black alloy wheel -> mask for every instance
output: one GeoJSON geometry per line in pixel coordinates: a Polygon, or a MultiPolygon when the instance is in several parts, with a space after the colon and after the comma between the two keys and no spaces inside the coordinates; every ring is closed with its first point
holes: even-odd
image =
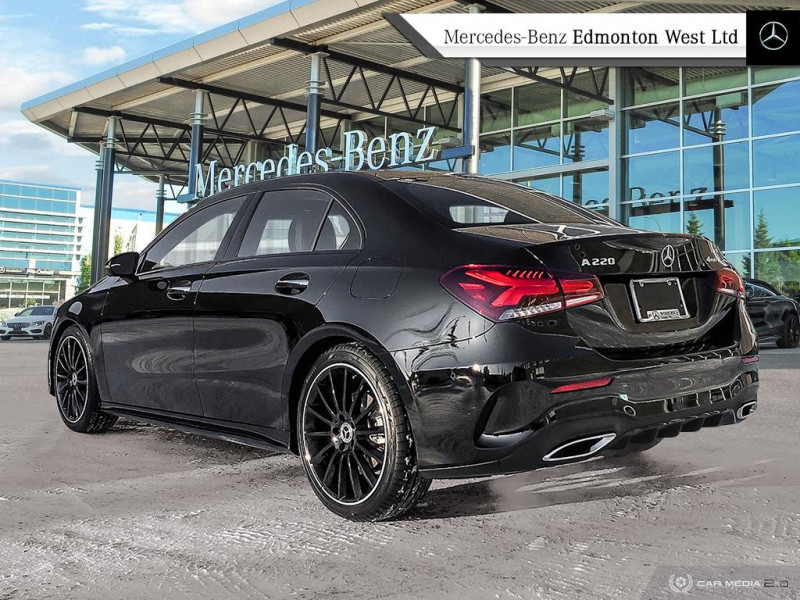
{"type": "Polygon", "coordinates": [[[316,378],[311,387],[311,397],[305,406],[304,419],[304,433],[308,459],[315,476],[325,492],[338,502],[344,504],[355,504],[361,502],[373,493],[383,473],[386,457],[386,442],[385,435],[386,409],[379,400],[364,374],[351,365],[342,363],[328,366],[316,378]]]}
{"type": "Polygon", "coordinates": [[[61,413],[64,419],[71,423],[77,423],[83,415],[86,409],[89,394],[88,375],[88,360],[79,339],[69,334],[61,339],[56,355],[55,378],[56,395],[61,413]]]}
{"type": "Polygon", "coordinates": [[[784,329],[783,336],[778,340],[777,345],[783,348],[796,348],[800,343],[800,321],[797,316],[793,314],[789,314],[786,318],[784,325],[784,329]]]}
{"type": "Polygon", "coordinates": [[[86,336],[77,326],[70,326],[58,341],[57,349],[53,356],[52,375],[58,409],[64,423],[72,430],[85,433],[92,433],[105,431],[111,428],[118,418],[100,411],[100,403],[94,371],[94,365],[86,336]]]}
{"type": "Polygon", "coordinates": [[[399,516],[416,503],[428,489],[430,481],[419,476],[409,422],[400,396],[389,374],[377,358],[360,345],[346,344],[330,349],[317,362],[307,378],[298,412],[298,444],[305,469],[315,493],[326,506],[341,516],[355,520],[380,520],[399,516]]]}

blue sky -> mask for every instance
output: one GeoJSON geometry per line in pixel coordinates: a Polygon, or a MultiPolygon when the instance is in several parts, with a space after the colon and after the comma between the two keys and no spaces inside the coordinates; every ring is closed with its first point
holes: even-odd
{"type": "MultiPolygon", "coordinates": [[[[275,0],[0,0],[0,171],[0,179],[7,179],[78,186],[83,190],[84,202],[93,203],[96,156],[29,122],[20,112],[20,103],[212,28],[269,7],[275,0]]],[[[115,180],[114,205],[153,209],[155,203],[155,186],[136,176],[122,176],[115,180]]]]}

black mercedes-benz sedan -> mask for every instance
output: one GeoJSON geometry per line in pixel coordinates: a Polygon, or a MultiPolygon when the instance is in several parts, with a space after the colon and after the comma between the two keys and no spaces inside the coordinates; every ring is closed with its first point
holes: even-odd
{"type": "Polygon", "coordinates": [[[66,426],[78,432],[105,432],[121,416],[259,446],[282,447],[299,454],[315,494],[333,512],[354,520],[382,520],[403,514],[422,498],[434,478],[472,477],[524,471],[596,457],[639,452],[680,433],[740,422],[755,410],[758,381],[756,335],[745,309],[743,280],[714,245],[704,237],[637,231],[569,202],[520,185],[474,176],[421,172],[305,174],[238,187],[201,201],[164,231],[141,253],[124,253],[109,260],[107,277],[61,307],[52,335],[49,365],[50,388],[66,426]]]}
{"type": "Polygon", "coordinates": [[[759,340],[762,344],[772,342],[783,348],[796,348],[800,343],[800,305],[797,301],[782,294],[769,283],[754,279],[745,279],[746,309],[756,330],[759,340]]]}

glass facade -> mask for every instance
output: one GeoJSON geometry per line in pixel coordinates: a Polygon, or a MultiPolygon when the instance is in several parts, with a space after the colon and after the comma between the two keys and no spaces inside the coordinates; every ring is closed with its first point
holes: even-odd
{"type": "MultiPolygon", "coordinates": [[[[482,97],[481,146],[479,173],[507,178],[538,188],[608,214],[609,195],[610,119],[591,115],[594,111],[609,110],[610,103],[557,87],[534,83],[486,92],[482,97]]],[[[584,90],[596,90],[590,95],[609,97],[609,68],[576,73],[570,84],[584,90]]],[[[567,83],[566,75],[562,75],[562,83],[567,83]]]]}
{"type": "Polygon", "coordinates": [[[800,113],[795,109],[800,95],[800,69],[774,68],[623,69],[623,145],[621,158],[622,188],[619,219],[633,227],[661,231],[678,231],[700,234],[714,240],[745,275],[767,280],[787,294],[800,290],[800,217],[797,212],[800,193],[800,113]]]}
{"type": "Polygon", "coordinates": [[[33,303],[57,302],[64,299],[67,281],[77,276],[78,260],[78,250],[80,243],[77,213],[79,189],[0,181],[0,308],[21,306],[33,303]]]}
{"type": "MultiPolygon", "coordinates": [[[[601,211],[633,227],[654,231],[698,233],[715,241],[745,276],[767,280],[786,294],[800,290],[800,113],[800,68],[749,68],[741,67],[665,68],[580,69],[571,85],[598,92],[584,95],[541,83],[522,83],[484,91],[482,98],[480,173],[530,185],[601,211]]],[[[565,80],[571,68],[561,72],[561,83],[571,83],[565,80]]]]}

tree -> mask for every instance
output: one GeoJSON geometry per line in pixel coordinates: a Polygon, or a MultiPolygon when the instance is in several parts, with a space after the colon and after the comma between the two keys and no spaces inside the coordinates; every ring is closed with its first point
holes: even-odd
{"type": "Polygon", "coordinates": [[[115,256],[121,253],[123,249],[123,245],[124,241],[121,233],[116,233],[114,237],[114,243],[112,256],[115,256]]]}
{"type": "MultiPolygon", "coordinates": [[[[758,279],[766,281],[774,285],[780,285],[781,275],[781,269],[776,252],[757,252],[755,255],[755,270],[751,269],[751,263],[749,255],[743,261],[743,266],[745,273],[758,279]]],[[[769,225],[763,209],[760,209],[754,234],[754,246],[756,249],[763,248],[770,248],[774,246],[772,238],[769,232],[769,225]]]]}
{"type": "Polygon", "coordinates": [[[80,274],[77,285],[76,293],[82,292],[88,288],[91,282],[91,255],[85,255],[81,257],[80,270],[80,274]]]}
{"type": "Polygon", "coordinates": [[[772,238],[769,233],[768,223],[763,209],[761,209],[758,216],[758,222],[755,230],[754,245],[755,248],[768,248],[772,246],[772,238]]]}
{"type": "Polygon", "coordinates": [[[703,223],[694,211],[690,211],[688,221],[686,227],[686,232],[693,235],[704,235],[703,230],[703,223]]]}

